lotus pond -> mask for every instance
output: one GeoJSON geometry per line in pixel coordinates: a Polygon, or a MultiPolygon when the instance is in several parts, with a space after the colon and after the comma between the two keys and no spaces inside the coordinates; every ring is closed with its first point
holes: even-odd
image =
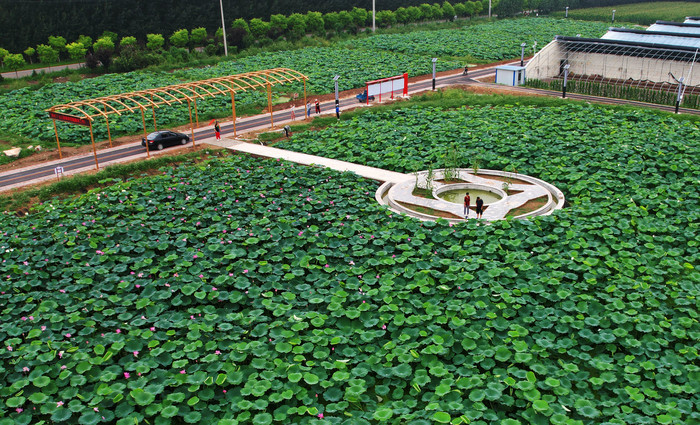
{"type": "Polygon", "coordinates": [[[441,161],[444,149],[456,142],[462,143],[465,167],[478,155],[483,169],[517,165],[517,171],[544,179],[564,190],[572,206],[547,217],[480,225],[473,221],[453,226],[443,221],[425,223],[392,214],[373,201],[376,184],[349,174],[261,159],[232,157],[194,166],[163,169],[162,175],[115,184],[69,201],[45,204],[27,217],[0,215],[0,424],[201,423],[225,425],[287,423],[312,424],[591,424],[698,423],[700,374],[698,369],[699,215],[697,125],[645,112],[626,112],[590,106],[539,108],[522,106],[449,110],[414,108],[362,115],[313,134],[297,134],[286,146],[404,171],[441,161]]]}

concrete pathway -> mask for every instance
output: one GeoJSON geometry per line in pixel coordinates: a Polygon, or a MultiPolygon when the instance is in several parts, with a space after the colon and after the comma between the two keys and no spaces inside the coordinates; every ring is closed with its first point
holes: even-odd
{"type": "Polygon", "coordinates": [[[235,151],[270,158],[282,159],[304,165],[317,165],[333,169],[342,172],[349,171],[363,177],[382,182],[390,182],[397,183],[413,178],[409,175],[385,170],[353,163],[285,150],[257,144],[228,139],[220,140],[221,141],[207,139],[199,142],[223,147],[235,151]]]}
{"type": "Polygon", "coordinates": [[[1,74],[3,78],[20,78],[32,75],[32,73],[36,71],[37,74],[47,73],[60,71],[66,69],[77,69],[86,65],[83,63],[76,63],[74,64],[61,65],[55,66],[42,68],[38,68],[19,71],[18,70],[16,74],[14,71],[6,72],[1,74]]]}

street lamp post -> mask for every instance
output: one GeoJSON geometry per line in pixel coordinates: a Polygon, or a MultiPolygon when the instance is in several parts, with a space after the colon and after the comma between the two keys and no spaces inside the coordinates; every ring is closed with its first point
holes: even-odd
{"type": "Polygon", "coordinates": [[[376,23],[376,13],[375,0],[372,0],[372,31],[375,32],[376,28],[375,21],[376,23]]]}
{"type": "Polygon", "coordinates": [[[564,75],[563,90],[562,97],[565,98],[566,98],[567,83],[570,65],[568,64],[567,63],[564,67],[564,75]]]}
{"type": "Polygon", "coordinates": [[[435,90],[436,82],[436,63],[438,59],[439,58],[432,58],[432,88],[433,92],[435,90]]]}
{"type": "Polygon", "coordinates": [[[492,0],[489,0],[489,4],[488,17],[490,19],[492,15],[491,10],[492,12],[492,0]]]}
{"type": "Polygon", "coordinates": [[[615,14],[616,10],[614,8],[612,11],[612,22],[614,23],[615,18],[615,14]]]}
{"type": "Polygon", "coordinates": [[[224,46],[225,56],[228,56],[227,45],[226,35],[224,19],[223,7],[222,0],[219,0],[220,2],[221,18],[222,22],[223,40],[224,46]]]}
{"type": "Polygon", "coordinates": [[[526,45],[526,44],[524,41],[521,45],[521,58],[520,65],[521,67],[524,66],[524,53],[526,45]]]}
{"type": "Polygon", "coordinates": [[[339,111],[339,97],[338,80],[341,76],[337,75],[333,78],[335,85],[335,104],[336,116],[338,120],[340,118],[339,111]]]}
{"type": "Polygon", "coordinates": [[[675,113],[678,114],[679,112],[679,107],[682,100],[683,94],[683,85],[684,77],[680,77],[678,80],[678,89],[677,98],[675,106],[675,113]]]}
{"type": "Polygon", "coordinates": [[[568,13],[569,7],[567,7],[569,6],[565,7],[565,18],[568,18],[568,13]]]}

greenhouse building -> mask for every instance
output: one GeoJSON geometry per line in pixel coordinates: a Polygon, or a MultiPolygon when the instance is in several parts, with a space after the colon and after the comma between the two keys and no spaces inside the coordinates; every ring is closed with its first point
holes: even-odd
{"type": "Polygon", "coordinates": [[[678,90],[679,81],[683,83],[684,93],[700,93],[700,66],[695,66],[700,59],[700,18],[689,18],[683,23],[658,21],[646,30],[619,28],[612,28],[600,39],[558,36],[530,60],[526,67],[527,79],[546,80],[563,78],[568,64],[567,77],[571,80],[586,82],[599,82],[667,91],[678,90]]]}

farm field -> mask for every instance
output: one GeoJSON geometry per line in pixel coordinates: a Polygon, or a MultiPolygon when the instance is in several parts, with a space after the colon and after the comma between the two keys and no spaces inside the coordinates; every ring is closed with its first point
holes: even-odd
{"type": "MultiPolygon", "coordinates": [[[[371,37],[357,41],[357,45],[343,43],[327,47],[308,48],[292,51],[266,52],[210,67],[183,70],[172,73],[162,72],[137,72],[107,75],[71,83],[51,84],[35,90],[27,88],[0,94],[0,135],[9,134],[26,137],[34,144],[38,140],[53,144],[53,124],[44,111],[55,104],[202,79],[276,67],[288,67],[302,72],[310,77],[307,88],[310,93],[329,93],[333,91],[333,76],[341,75],[341,89],[359,87],[369,80],[407,72],[412,76],[431,73],[431,57],[437,55],[442,58],[437,64],[438,71],[460,68],[465,64],[442,56],[469,55],[484,61],[493,59],[519,56],[523,33],[527,35],[527,40],[538,39],[538,46],[544,46],[556,34],[603,34],[605,24],[541,18],[505,21],[464,28],[465,34],[473,34],[482,27],[487,31],[466,46],[455,37],[454,30],[430,32],[436,45],[447,46],[445,50],[430,50],[425,45],[414,51],[403,50],[402,46],[413,43],[410,34],[371,37]],[[497,38],[500,43],[487,45],[493,55],[484,55],[485,41],[490,37],[497,38]],[[390,51],[392,44],[397,51],[390,51]]],[[[140,113],[110,118],[110,129],[113,136],[140,133],[142,126],[140,113]]],[[[199,114],[203,119],[230,114],[230,100],[224,96],[217,98],[198,101],[199,114]]],[[[188,123],[187,105],[177,105],[157,112],[160,128],[188,123]]],[[[89,144],[89,131],[85,128],[59,123],[63,142],[89,144]]],[[[261,92],[248,92],[237,95],[236,106],[242,108],[265,104],[266,93],[261,92]]],[[[94,127],[97,140],[107,140],[107,126],[99,125],[94,127]]],[[[302,93],[302,85],[283,86],[279,90],[302,93]]]]}
{"type": "Polygon", "coordinates": [[[699,415],[698,234],[700,192],[697,188],[698,124],[655,113],[585,105],[542,107],[522,105],[446,109],[416,106],[359,114],[320,132],[299,134],[281,146],[405,172],[439,165],[450,146],[457,145],[465,167],[500,168],[515,164],[517,171],[549,181],[565,191],[569,206],[553,215],[529,221],[471,222],[452,226],[443,221],[425,223],[391,213],[374,202],[376,183],[348,174],[276,161],[234,156],[196,165],[164,168],[161,174],[94,190],[73,200],[45,203],[27,217],[0,215],[0,315],[0,424],[178,423],[243,424],[501,424],[696,423],[699,415]]]}
{"type": "Polygon", "coordinates": [[[481,62],[493,62],[511,58],[519,58],[521,53],[521,43],[527,43],[526,55],[533,55],[533,45],[536,41],[538,52],[557,35],[575,36],[579,34],[583,37],[600,37],[608,30],[609,24],[601,22],[592,22],[546,18],[538,18],[500,20],[473,26],[466,26],[460,30],[419,31],[403,34],[384,34],[362,39],[347,41],[346,45],[374,50],[377,49],[431,57],[449,57],[481,62]]]}
{"type": "MultiPolygon", "coordinates": [[[[650,25],[659,20],[683,22],[687,16],[700,16],[700,3],[687,1],[685,2],[649,2],[603,7],[576,9],[569,9],[569,17],[575,19],[610,22],[612,18],[612,10],[615,9],[615,20],[621,22],[630,22],[642,25],[650,25]]],[[[565,12],[555,12],[550,15],[557,17],[563,17],[565,12]]]]}

